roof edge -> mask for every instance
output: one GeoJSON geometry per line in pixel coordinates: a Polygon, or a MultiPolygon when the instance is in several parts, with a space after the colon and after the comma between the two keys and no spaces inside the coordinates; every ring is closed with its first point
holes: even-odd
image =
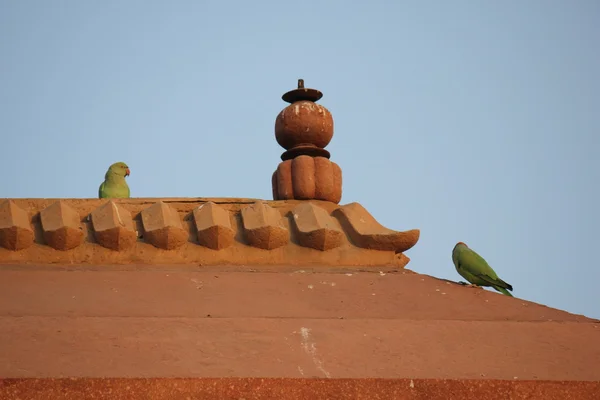
{"type": "Polygon", "coordinates": [[[133,264],[256,265],[392,266],[403,267],[411,260],[403,253],[419,242],[420,230],[397,231],[383,227],[360,203],[352,203],[341,206],[332,202],[313,200],[268,201],[257,199],[231,198],[138,198],[130,199],[0,199],[0,264],[133,264]]]}
{"type": "Polygon", "coordinates": [[[301,399],[326,398],[357,398],[434,399],[462,399],[466,400],[493,399],[576,399],[581,400],[596,399],[600,391],[600,382],[580,381],[497,380],[391,379],[368,378],[356,379],[281,378],[60,378],[46,378],[42,379],[0,379],[0,397],[4,399],[22,399],[52,397],[59,393],[62,399],[80,399],[92,396],[102,398],[152,398],[157,400],[201,396],[197,398],[272,398],[301,399]]]}

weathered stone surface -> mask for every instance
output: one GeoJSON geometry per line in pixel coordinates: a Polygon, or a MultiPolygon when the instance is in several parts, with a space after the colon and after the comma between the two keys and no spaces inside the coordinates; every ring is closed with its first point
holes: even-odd
{"type": "Polygon", "coordinates": [[[29,215],[26,211],[19,207],[11,200],[6,200],[0,204],[0,246],[10,250],[16,251],[24,249],[32,245],[34,240],[34,235],[31,227],[29,215]]]}
{"type": "Polygon", "coordinates": [[[0,399],[135,399],[251,399],[478,399],[597,399],[600,385],[598,321],[487,290],[476,289],[405,270],[393,272],[333,270],[309,273],[295,273],[277,268],[267,272],[229,271],[209,269],[137,268],[130,270],[91,267],[84,269],[63,264],[53,269],[34,264],[22,269],[0,269],[0,292],[8,301],[0,301],[0,377],[0,399]]]}
{"type": "Polygon", "coordinates": [[[302,155],[290,160],[283,161],[279,164],[272,181],[274,197],[275,200],[285,200],[289,199],[304,200],[314,199],[328,201],[338,204],[341,200],[342,192],[342,173],[340,167],[335,163],[324,157],[314,157],[302,155]]]}
{"type": "Polygon", "coordinates": [[[330,112],[323,106],[310,101],[298,101],[283,109],[276,118],[275,127],[275,134],[277,142],[283,147],[288,150],[293,147],[305,144],[311,144],[321,148],[326,147],[332,139],[334,130],[334,125],[333,118],[330,112]]]}
{"type": "Polygon", "coordinates": [[[62,200],[58,200],[40,212],[40,219],[45,242],[54,249],[64,251],[72,249],[78,246],[83,242],[84,236],[79,214],[62,200]]]}
{"type": "Polygon", "coordinates": [[[279,196],[278,195],[279,190],[278,187],[278,177],[277,170],[275,170],[272,175],[272,196],[274,200],[277,200],[279,196]]]}
{"type": "Polygon", "coordinates": [[[333,176],[333,192],[330,197],[322,199],[325,200],[331,201],[334,203],[339,204],[342,198],[342,187],[343,183],[342,178],[342,171],[338,164],[331,162],[332,166],[333,176]]]}
{"type": "Polygon", "coordinates": [[[410,258],[403,253],[397,253],[396,252],[394,261],[397,267],[402,268],[403,268],[410,262],[410,258]]]}
{"type": "Polygon", "coordinates": [[[144,230],[144,239],[149,243],[160,249],[169,250],[175,249],[181,246],[187,241],[188,233],[184,230],[177,211],[172,208],[164,202],[160,201],[145,209],[141,213],[141,217],[144,230]]]}
{"type": "Polygon", "coordinates": [[[336,200],[336,195],[335,182],[333,165],[336,165],[324,157],[315,157],[313,161],[314,163],[315,185],[315,193],[314,195],[315,199],[324,200],[329,200],[327,199],[336,200]]]}
{"type": "Polygon", "coordinates": [[[135,243],[137,239],[137,235],[133,225],[131,213],[111,200],[102,206],[94,210],[91,214],[92,223],[95,237],[98,243],[104,247],[114,250],[119,251],[131,248],[135,243]]]}
{"type": "Polygon", "coordinates": [[[459,399],[464,400],[499,399],[524,400],[596,400],[600,392],[600,383],[591,381],[562,381],[473,379],[469,380],[425,379],[397,379],[364,378],[350,379],[312,378],[177,378],[165,377],[161,378],[51,378],[3,379],[0,383],[0,397],[5,400],[48,399],[76,400],[93,398],[170,400],[175,399],[275,399],[298,400],[329,399],[356,399],[437,400],[459,399]]]}
{"type": "Polygon", "coordinates": [[[193,210],[193,215],[197,230],[199,244],[215,250],[220,250],[228,247],[232,245],[235,237],[235,232],[232,227],[229,212],[224,209],[213,202],[208,202],[193,210]]]}
{"type": "Polygon", "coordinates": [[[292,159],[292,184],[294,191],[294,198],[300,200],[315,199],[315,162],[313,157],[302,155],[292,159]]]}
{"type": "Polygon", "coordinates": [[[343,227],[357,246],[370,249],[394,251],[398,253],[408,250],[416,244],[421,232],[417,229],[402,232],[389,229],[378,223],[375,219],[364,207],[357,203],[350,203],[339,208],[334,213],[342,223],[343,227]]]}
{"type": "Polygon", "coordinates": [[[273,200],[282,200],[293,199],[294,197],[292,179],[292,160],[287,160],[280,163],[276,171],[277,177],[277,187],[278,191],[277,196],[273,200]]]}
{"type": "Polygon", "coordinates": [[[56,264],[109,266],[146,265],[164,265],[169,264],[214,266],[246,268],[251,265],[267,268],[283,268],[312,265],[316,268],[343,267],[377,267],[379,272],[388,268],[402,268],[410,260],[393,251],[376,251],[356,245],[349,233],[351,229],[340,223],[342,219],[334,212],[341,206],[327,201],[308,201],[332,214],[337,226],[342,228],[344,234],[341,246],[324,251],[317,251],[311,247],[305,247],[299,243],[296,226],[292,217],[293,210],[305,201],[263,201],[279,213],[283,227],[290,232],[283,234],[283,240],[294,241],[294,245],[282,246],[276,250],[267,252],[249,245],[241,216],[242,209],[260,200],[257,199],[209,198],[130,199],[113,201],[131,213],[137,237],[135,244],[127,250],[110,251],[100,248],[101,244],[95,239],[98,220],[94,221],[91,214],[97,209],[106,205],[108,199],[41,199],[9,199],[18,207],[28,212],[34,236],[34,244],[20,251],[11,251],[0,248],[0,265],[56,264]],[[56,251],[45,244],[40,212],[59,200],[77,213],[84,234],[82,244],[72,251],[56,251]],[[232,228],[235,232],[235,238],[230,246],[220,251],[212,251],[198,243],[196,227],[193,214],[194,209],[210,200],[229,213],[232,228]],[[161,247],[150,245],[157,233],[150,230],[154,228],[147,221],[147,208],[160,199],[178,214],[183,231],[179,230],[181,247],[176,251],[166,251],[161,247]],[[146,227],[150,233],[145,234],[141,215],[145,209],[146,227]]]}
{"type": "Polygon", "coordinates": [[[289,242],[289,233],[283,223],[281,214],[276,210],[261,201],[255,203],[242,209],[241,213],[242,217],[245,237],[249,244],[254,247],[270,250],[283,246],[289,242]]]}
{"type": "Polygon", "coordinates": [[[341,246],[344,235],[334,219],[332,218],[326,210],[309,202],[305,202],[297,206],[292,213],[297,232],[297,237],[299,242],[302,246],[322,250],[328,250],[341,246]]]}

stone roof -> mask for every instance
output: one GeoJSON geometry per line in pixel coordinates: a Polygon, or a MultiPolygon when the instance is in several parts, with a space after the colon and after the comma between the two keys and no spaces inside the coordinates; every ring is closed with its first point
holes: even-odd
{"type": "Polygon", "coordinates": [[[513,398],[586,399],[600,391],[600,324],[595,320],[481,289],[471,288],[399,268],[346,267],[240,266],[135,265],[73,266],[62,264],[51,266],[0,266],[0,291],[8,301],[0,302],[0,376],[12,379],[0,382],[0,398],[40,398],[40,393],[71,393],[72,399],[83,393],[102,394],[114,389],[114,395],[153,393],[152,398],[165,399],[178,392],[183,399],[203,389],[240,398],[310,398],[317,392],[329,398],[348,398],[332,394],[341,389],[351,398],[399,398],[435,399],[458,398],[513,398]],[[28,378],[49,378],[43,381],[19,381],[28,378]],[[81,380],[55,381],[62,376],[81,380]],[[156,381],[142,381],[131,378],[160,379],[156,381]],[[307,379],[299,388],[296,379],[307,379]],[[445,397],[452,390],[456,397],[445,397]]]}

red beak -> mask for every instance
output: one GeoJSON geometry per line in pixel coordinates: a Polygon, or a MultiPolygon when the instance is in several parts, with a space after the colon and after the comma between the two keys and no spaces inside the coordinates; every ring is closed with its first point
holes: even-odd
{"type": "Polygon", "coordinates": [[[130,169],[128,168],[127,167],[125,176],[129,176],[130,174],[130,169]]]}

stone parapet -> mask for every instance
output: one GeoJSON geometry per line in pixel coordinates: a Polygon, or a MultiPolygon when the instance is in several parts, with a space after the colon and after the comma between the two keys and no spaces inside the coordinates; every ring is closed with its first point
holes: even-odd
{"type": "Polygon", "coordinates": [[[249,199],[222,199],[183,198],[171,199],[0,199],[0,264],[55,263],[82,264],[133,264],[264,265],[379,266],[403,267],[410,261],[404,252],[414,246],[419,238],[420,230],[396,231],[383,227],[358,202],[342,206],[326,201],[268,201],[249,199]]]}

